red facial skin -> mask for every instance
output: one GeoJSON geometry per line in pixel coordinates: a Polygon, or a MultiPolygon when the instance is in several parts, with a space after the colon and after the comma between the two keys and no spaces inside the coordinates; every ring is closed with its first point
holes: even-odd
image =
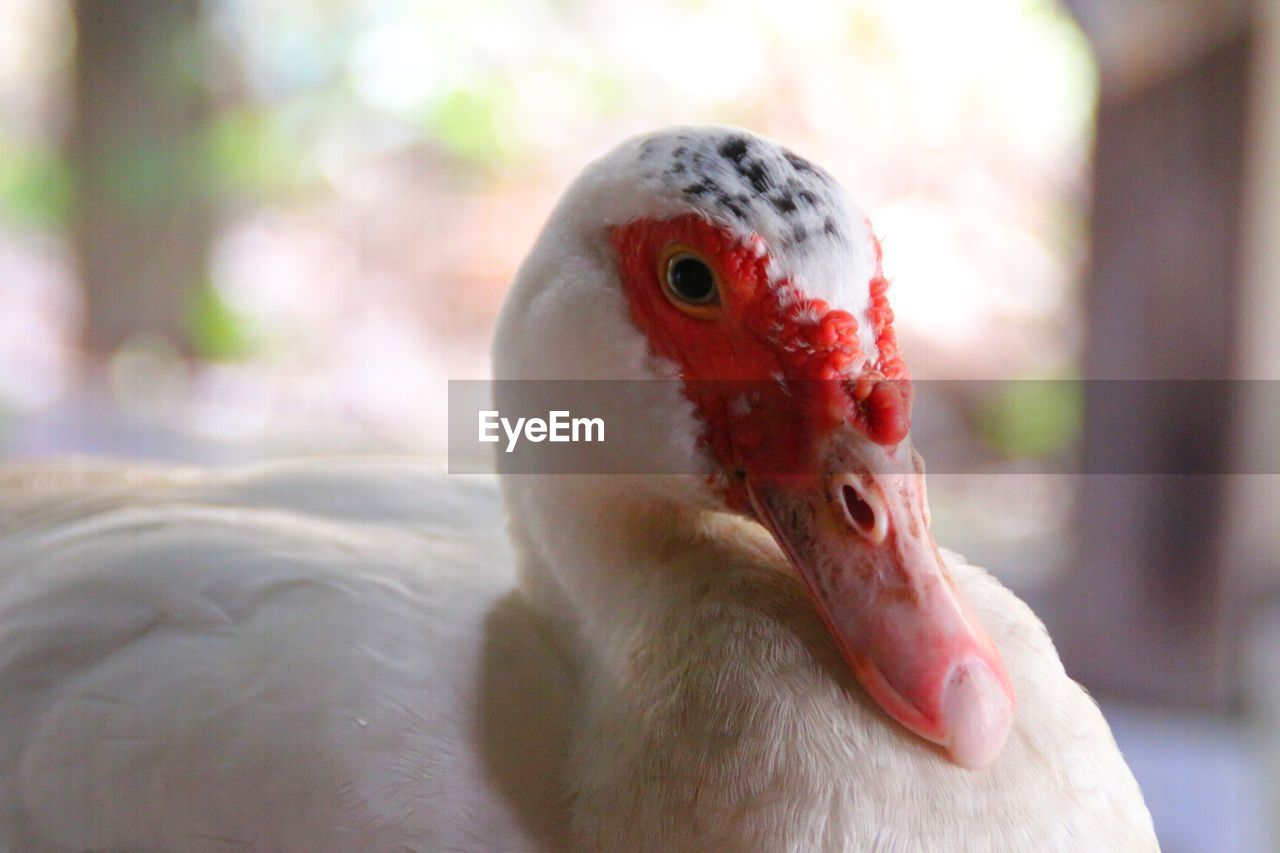
{"type": "Polygon", "coordinates": [[[870,318],[879,354],[877,364],[864,364],[854,317],[804,295],[788,281],[770,282],[764,244],[737,238],[698,215],[662,221],[643,220],[612,229],[611,235],[633,318],[656,354],[678,365],[683,387],[704,425],[702,439],[726,475],[711,479],[730,507],[755,518],[770,531],[804,581],[817,610],[856,677],[875,702],[904,727],[944,747],[957,765],[984,768],[1000,754],[1012,722],[1016,700],[1000,654],[953,582],[928,530],[923,483],[908,439],[911,387],[898,352],[879,262],[871,282],[870,318]],[[694,306],[667,292],[665,263],[682,251],[693,251],[710,264],[718,278],[719,304],[694,306]],[[862,490],[862,504],[850,503],[848,490],[862,490]]]}
{"type": "MultiPolygon", "coordinates": [[[[879,243],[875,240],[876,268],[871,283],[870,317],[879,357],[875,365],[865,365],[854,316],[804,295],[788,281],[769,283],[768,255],[696,214],[665,220],[641,220],[610,229],[635,322],[644,330],[656,354],[676,363],[706,428],[704,440],[725,471],[783,475],[811,471],[813,449],[838,423],[854,423],[871,440],[890,447],[899,443],[909,431],[911,390],[906,368],[899,354],[882,269],[879,243]],[[663,251],[675,243],[692,248],[713,266],[719,280],[720,310],[712,317],[690,315],[668,299],[661,282],[663,251]],[[729,402],[744,393],[759,403],[743,414],[729,402]],[[803,384],[807,393],[793,396],[792,391],[803,384]],[[780,413],[786,413],[786,423],[777,422],[780,413]]],[[[741,475],[723,487],[725,500],[737,510],[750,512],[741,475]]]]}

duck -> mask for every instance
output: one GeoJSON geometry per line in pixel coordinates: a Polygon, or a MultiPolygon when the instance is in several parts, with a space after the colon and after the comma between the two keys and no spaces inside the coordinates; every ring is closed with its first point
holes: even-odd
{"type": "Polygon", "coordinates": [[[515,850],[1158,851],[1144,798],[1095,701],[1067,674],[1041,621],[994,577],[933,541],[923,461],[910,442],[912,385],[894,330],[880,245],[868,221],[828,171],[773,141],[737,127],[688,125],[630,138],[585,168],[560,199],[517,274],[495,325],[493,411],[559,411],[564,388],[585,389],[605,440],[583,455],[544,443],[493,447],[496,475],[454,475],[427,461],[397,458],[301,459],[219,470],[90,459],[14,462],[0,469],[0,845],[5,850],[292,851],[515,850]]]}

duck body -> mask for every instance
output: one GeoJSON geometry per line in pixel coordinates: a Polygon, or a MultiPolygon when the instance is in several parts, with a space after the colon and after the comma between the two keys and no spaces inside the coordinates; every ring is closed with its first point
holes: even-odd
{"type": "Polygon", "coordinates": [[[1159,849],[1141,794],[1096,705],[1066,674],[1039,620],[990,576],[934,543],[920,457],[909,440],[911,384],[897,346],[875,236],[829,174],[783,147],[733,127],[677,128],[628,141],[586,169],[567,191],[518,274],[494,333],[495,409],[550,412],[561,408],[556,388],[605,389],[596,414],[610,427],[605,461],[627,460],[629,473],[561,469],[543,456],[520,468],[499,452],[497,479],[448,476],[409,462],[296,462],[226,473],[91,464],[15,467],[0,484],[0,845],[11,850],[550,850],[1149,851],[1159,849]]]}
{"type": "Polygon", "coordinates": [[[513,568],[494,485],[476,478],[451,479],[406,461],[285,465],[220,474],[105,465],[13,468],[6,476],[0,506],[0,784],[0,849],[15,851],[147,850],[190,851],[240,849],[290,851],[531,849],[560,842],[562,798],[540,775],[522,785],[521,773],[547,773],[545,755],[562,751],[566,671],[513,591],[513,568]],[[503,784],[520,788],[517,807],[504,800],[503,784]]]}
{"type": "Polygon", "coordinates": [[[449,477],[410,461],[293,463],[221,473],[104,466],[19,467],[7,474],[0,511],[0,706],[6,725],[0,745],[0,848],[12,850],[379,850],[726,849],[1139,851],[1157,849],[1141,795],[1093,701],[1064,673],[1044,629],[1026,607],[986,573],[949,554],[948,561],[1010,665],[1021,713],[1001,758],[982,772],[955,767],[933,746],[892,725],[850,677],[782,554],[759,526],[724,513],[647,520],[665,534],[649,541],[658,581],[609,615],[615,641],[586,653],[567,624],[537,612],[517,588],[516,557],[492,517],[502,504],[490,478],[449,477]]]}

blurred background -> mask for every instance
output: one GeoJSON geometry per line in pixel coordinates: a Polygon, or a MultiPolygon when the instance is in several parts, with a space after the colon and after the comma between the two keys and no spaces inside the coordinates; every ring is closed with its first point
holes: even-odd
{"type": "Polygon", "coordinates": [[[488,377],[488,335],[507,284],[560,190],[585,163],[628,135],[671,123],[729,122],[772,136],[830,169],[869,213],[882,239],[902,344],[915,379],[1235,379],[1206,394],[1100,394],[1093,382],[950,383],[922,452],[944,444],[980,449],[970,473],[930,476],[937,538],[989,566],[1044,616],[1071,672],[1100,698],[1145,790],[1168,853],[1280,850],[1275,803],[1280,770],[1279,478],[1273,474],[1046,474],[1042,461],[1067,458],[1071,471],[1106,453],[1120,415],[1138,470],[1227,470],[1242,446],[1276,447],[1277,413],[1250,390],[1280,375],[1280,2],[1221,0],[874,0],[837,5],[813,0],[483,0],[0,0],[0,457],[86,453],[223,464],[286,454],[373,452],[444,453],[446,381],[488,377]]]}

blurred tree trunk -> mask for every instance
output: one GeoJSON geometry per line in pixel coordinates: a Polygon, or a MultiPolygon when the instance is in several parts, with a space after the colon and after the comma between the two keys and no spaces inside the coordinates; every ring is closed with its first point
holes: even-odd
{"type": "Polygon", "coordinates": [[[75,59],[74,124],[68,145],[75,190],[73,229],[80,273],[87,297],[86,345],[93,353],[108,354],[130,339],[145,334],[164,339],[183,350],[187,349],[187,319],[194,291],[204,277],[211,225],[203,180],[203,128],[209,109],[201,81],[202,54],[199,33],[199,0],[74,0],[73,11],[77,34],[75,59]]]}
{"type": "MultiPolygon", "coordinates": [[[[1101,87],[1094,155],[1091,262],[1085,292],[1088,342],[1083,370],[1089,379],[1138,379],[1144,382],[1087,383],[1083,454],[1084,470],[1103,474],[1083,478],[1079,516],[1079,562],[1047,599],[1043,612],[1069,672],[1091,689],[1129,697],[1219,710],[1237,699],[1226,600],[1227,477],[1214,473],[1227,470],[1238,442],[1238,386],[1225,380],[1237,375],[1242,281],[1246,131],[1249,125],[1253,27],[1243,3],[1172,0],[1186,11],[1183,33],[1165,35],[1162,49],[1134,57],[1155,36],[1138,24],[1128,32],[1090,31],[1099,55],[1101,87]],[[1152,379],[1210,380],[1196,385],[1152,379]],[[1138,476],[1108,474],[1128,470],[1155,472],[1138,476]]],[[[1101,0],[1070,0],[1085,20],[1106,20],[1116,7],[1101,0]]],[[[1152,19],[1133,10],[1161,7],[1161,0],[1141,0],[1124,6],[1142,23],[1152,19]]]]}

